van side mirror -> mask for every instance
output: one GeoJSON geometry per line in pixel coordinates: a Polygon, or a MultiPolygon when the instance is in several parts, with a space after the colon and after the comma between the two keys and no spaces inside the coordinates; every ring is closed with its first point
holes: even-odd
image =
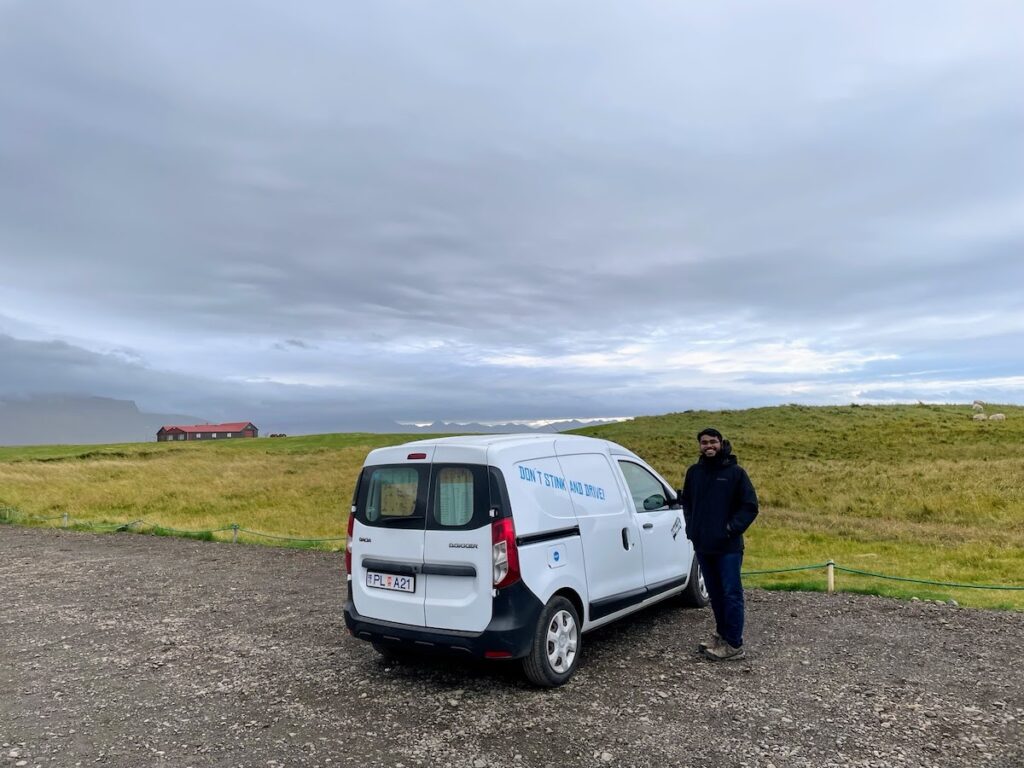
{"type": "Polygon", "coordinates": [[[666,505],[666,500],[663,495],[656,493],[644,499],[643,506],[646,511],[650,511],[662,508],[666,505]]]}

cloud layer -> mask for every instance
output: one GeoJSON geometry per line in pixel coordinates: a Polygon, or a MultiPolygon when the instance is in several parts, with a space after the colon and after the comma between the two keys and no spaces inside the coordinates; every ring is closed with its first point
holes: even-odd
{"type": "Polygon", "coordinates": [[[133,398],[145,409],[228,418],[269,418],[287,428],[345,428],[365,418],[482,420],[596,416],[775,403],[905,399],[1020,401],[1024,323],[1024,100],[1024,57],[1017,38],[1024,16],[1017,4],[825,5],[807,2],[601,8],[588,4],[311,4],[285,11],[272,5],[179,3],[163,7],[114,2],[101,5],[0,3],[0,398],[51,391],[133,398]]]}

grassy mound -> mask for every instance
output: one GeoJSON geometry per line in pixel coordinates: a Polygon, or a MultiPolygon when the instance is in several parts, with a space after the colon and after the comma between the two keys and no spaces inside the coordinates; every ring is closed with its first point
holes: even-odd
{"type": "MultiPolygon", "coordinates": [[[[691,411],[578,430],[582,433],[611,439],[636,451],[676,485],[696,455],[695,433],[707,425],[723,431],[756,484],[763,512],[749,533],[745,570],[759,570],[821,563],[829,559],[853,569],[943,582],[1024,585],[1024,407],[990,405],[986,411],[1006,413],[1006,421],[973,422],[969,405],[919,405],[913,406],[778,407],[716,412],[691,411]]],[[[334,539],[318,546],[339,548],[359,468],[369,449],[417,438],[407,435],[338,434],[303,437],[206,442],[0,448],[0,505],[7,520],[60,526],[66,513],[71,524],[109,530],[141,519],[135,530],[188,530],[203,538],[283,543],[249,534],[245,530],[298,539],[334,539]]],[[[955,600],[967,605],[1024,608],[1024,592],[956,589],[879,580],[840,572],[838,588],[904,596],[955,600]]],[[[824,574],[816,572],[750,576],[747,584],[780,588],[824,588],[824,574]]]]}

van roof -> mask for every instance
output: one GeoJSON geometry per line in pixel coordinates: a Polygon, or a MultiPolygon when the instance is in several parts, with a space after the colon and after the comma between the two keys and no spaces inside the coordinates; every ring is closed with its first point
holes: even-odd
{"type": "Polygon", "coordinates": [[[579,435],[555,433],[515,433],[503,434],[484,434],[429,438],[408,443],[406,445],[456,445],[462,447],[489,447],[498,445],[505,447],[523,444],[530,445],[552,443],[556,440],[560,443],[578,444],[580,448],[601,449],[611,447],[622,448],[608,440],[579,435]]]}
{"type": "Polygon", "coordinates": [[[595,452],[636,457],[633,452],[611,441],[579,435],[555,433],[536,434],[528,433],[524,434],[514,433],[512,434],[484,434],[429,438],[374,450],[367,459],[367,463],[377,463],[371,459],[383,458],[388,454],[389,460],[397,451],[417,447],[446,446],[470,450],[475,449],[479,450],[483,457],[497,458],[496,454],[516,454],[521,449],[548,449],[553,454],[563,454],[577,452],[595,452]],[[555,448],[556,441],[558,445],[557,452],[555,448]]]}

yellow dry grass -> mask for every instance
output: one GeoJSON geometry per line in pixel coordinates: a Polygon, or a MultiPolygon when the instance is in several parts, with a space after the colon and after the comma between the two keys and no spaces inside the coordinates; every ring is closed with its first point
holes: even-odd
{"type": "MultiPolygon", "coordinates": [[[[851,568],[936,581],[1024,585],[1024,409],[1002,405],[1006,422],[974,423],[969,406],[896,406],[816,408],[789,406],[738,411],[680,413],[580,431],[620,442],[646,458],[669,480],[677,483],[696,452],[694,435],[703,426],[716,425],[732,440],[759,493],[763,511],[748,537],[746,568],[754,570],[820,563],[830,558],[851,568]]],[[[169,528],[201,532],[236,525],[276,536],[311,539],[342,539],[358,471],[369,449],[412,439],[409,435],[348,434],[208,443],[0,448],[0,504],[33,518],[69,516],[73,522],[115,524],[142,520],[169,528]]],[[[905,596],[953,597],[963,604],[1024,609],[1024,591],[979,591],[903,584],[839,574],[842,587],[905,596]]],[[[823,588],[823,574],[756,576],[752,584],[823,588]]],[[[329,541],[320,546],[339,548],[341,541],[329,541]]]]}

